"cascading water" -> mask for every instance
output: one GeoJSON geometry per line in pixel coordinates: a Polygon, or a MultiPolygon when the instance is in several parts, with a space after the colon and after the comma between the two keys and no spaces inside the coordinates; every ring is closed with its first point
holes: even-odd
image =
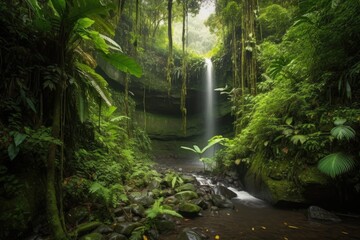
{"type": "Polygon", "coordinates": [[[215,107],[214,86],[214,80],[215,82],[213,65],[211,59],[206,58],[208,59],[205,59],[206,73],[205,79],[206,81],[205,102],[205,137],[206,141],[212,137],[215,133],[215,116],[214,111],[215,107]]]}

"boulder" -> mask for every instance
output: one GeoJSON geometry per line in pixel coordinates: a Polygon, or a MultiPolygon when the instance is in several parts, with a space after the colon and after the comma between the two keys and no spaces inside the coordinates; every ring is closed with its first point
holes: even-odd
{"type": "Polygon", "coordinates": [[[99,233],[92,233],[88,234],[80,238],[80,240],[103,240],[105,239],[103,235],[99,233]]]}
{"type": "Polygon", "coordinates": [[[218,186],[215,186],[214,190],[215,194],[223,195],[225,197],[231,199],[237,196],[238,195],[226,187],[221,185],[216,185],[218,186]]]}
{"type": "Polygon", "coordinates": [[[89,215],[89,211],[88,211],[87,207],[83,206],[78,206],[69,210],[69,211],[66,215],[66,221],[71,224],[74,225],[78,224],[87,219],[88,219],[89,215]]]}
{"type": "Polygon", "coordinates": [[[128,238],[124,235],[117,233],[112,233],[108,238],[108,240],[128,240],[128,238]]]}
{"type": "Polygon", "coordinates": [[[317,206],[310,206],[308,209],[308,218],[311,220],[317,220],[327,222],[341,222],[341,220],[339,217],[332,213],[328,211],[317,206]]]}
{"type": "Polygon", "coordinates": [[[82,236],[86,234],[91,232],[103,224],[100,222],[88,222],[79,225],[69,234],[71,235],[78,236],[82,236]]]}
{"type": "Polygon", "coordinates": [[[184,191],[180,192],[179,191],[176,195],[175,193],[175,197],[180,200],[189,200],[193,199],[198,198],[198,194],[196,192],[192,191],[184,191]]]}
{"type": "Polygon", "coordinates": [[[100,225],[100,226],[96,228],[94,232],[100,233],[103,234],[108,234],[113,232],[113,230],[110,226],[104,224],[100,225]]]}
{"type": "Polygon", "coordinates": [[[162,220],[157,220],[155,223],[156,228],[159,232],[160,234],[162,233],[166,233],[174,230],[176,225],[174,221],[172,221],[161,219],[162,220]]]}
{"type": "Polygon", "coordinates": [[[129,195],[130,200],[135,203],[137,203],[144,206],[149,207],[155,202],[152,196],[151,197],[147,191],[143,191],[141,192],[131,192],[129,195]]]}
{"type": "Polygon", "coordinates": [[[131,207],[131,212],[136,215],[141,217],[145,217],[145,210],[143,206],[139,204],[132,204],[131,207]]]}
{"type": "Polygon", "coordinates": [[[183,215],[187,217],[192,217],[197,216],[199,212],[200,212],[202,208],[197,205],[190,203],[186,202],[182,202],[184,203],[179,204],[179,212],[183,215]]]}
{"type": "Polygon", "coordinates": [[[114,227],[115,232],[128,236],[130,236],[134,229],[141,226],[141,224],[137,222],[123,222],[125,223],[120,223],[115,225],[115,229],[114,227]]]}
{"type": "Polygon", "coordinates": [[[232,202],[228,199],[222,195],[216,194],[212,195],[211,194],[211,199],[213,203],[216,207],[223,208],[234,208],[234,206],[232,202]]]}
{"type": "Polygon", "coordinates": [[[189,229],[190,228],[185,228],[178,236],[177,240],[202,240],[206,239],[204,238],[198,233],[193,230],[189,229]]]}

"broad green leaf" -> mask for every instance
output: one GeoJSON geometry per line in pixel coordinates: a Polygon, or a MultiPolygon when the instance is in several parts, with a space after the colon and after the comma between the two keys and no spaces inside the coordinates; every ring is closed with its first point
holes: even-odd
{"type": "Polygon", "coordinates": [[[101,37],[105,40],[108,45],[109,48],[116,51],[122,52],[122,50],[119,44],[112,39],[102,34],[100,34],[100,38],[101,37]]]}
{"type": "Polygon", "coordinates": [[[181,148],[187,150],[191,151],[195,153],[199,153],[197,151],[192,148],[187,147],[183,146],[181,146],[181,148]]]}
{"type": "Polygon", "coordinates": [[[338,153],[334,153],[326,156],[319,161],[318,165],[318,169],[322,172],[334,178],[339,175],[347,172],[351,170],[355,167],[356,164],[352,157],[346,154],[339,152],[338,153]]]}
{"type": "Polygon", "coordinates": [[[10,159],[11,160],[15,159],[15,158],[18,154],[20,150],[20,148],[14,145],[16,144],[13,143],[9,145],[8,150],[8,155],[10,159]]]}
{"type": "Polygon", "coordinates": [[[95,22],[95,21],[89,18],[80,18],[79,20],[78,18],[75,28],[76,28],[75,31],[77,28],[82,29],[86,29],[92,26],[95,22]]]}
{"type": "Polygon", "coordinates": [[[26,97],[26,101],[28,105],[32,110],[32,111],[36,113],[37,112],[34,104],[32,100],[26,97]]]}
{"type": "Polygon", "coordinates": [[[294,118],[290,117],[286,119],[285,122],[287,125],[291,125],[293,121],[293,119],[294,118]]]}
{"type": "Polygon", "coordinates": [[[302,144],[304,144],[307,140],[307,136],[303,135],[295,135],[291,137],[291,140],[295,145],[300,142],[302,144]]]}
{"type": "Polygon", "coordinates": [[[132,75],[139,78],[142,76],[142,69],[138,63],[132,58],[120,53],[111,53],[106,55],[104,54],[102,55],[103,59],[119,70],[132,75]]]}
{"type": "Polygon", "coordinates": [[[16,147],[20,145],[27,137],[27,135],[22,133],[16,132],[14,136],[14,142],[16,147]]]}
{"type": "Polygon", "coordinates": [[[59,16],[62,16],[66,7],[66,1],[64,0],[51,0],[50,3],[51,3],[53,7],[56,11],[59,16]]]}
{"type": "Polygon", "coordinates": [[[172,188],[174,188],[176,184],[177,178],[178,177],[173,177],[172,182],[172,188]]]}
{"type": "Polygon", "coordinates": [[[342,125],[348,120],[341,118],[337,118],[334,122],[334,123],[336,126],[341,125],[342,125]]]}
{"type": "Polygon", "coordinates": [[[194,150],[198,153],[202,153],[203,152],[197,145],[193,145],[194,150]]]}

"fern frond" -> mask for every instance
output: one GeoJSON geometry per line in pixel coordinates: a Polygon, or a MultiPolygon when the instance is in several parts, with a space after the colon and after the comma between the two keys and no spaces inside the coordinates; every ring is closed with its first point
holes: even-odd
{"type": "Polygon", "coordinates": [[[354,160],[350,156],[340,152],[336,153],[334,153],[326,156],[319,161],[318,165],[318,169],[322,172],[334,178],[339,175],[347,172],[353,169],[356,165],[354,160]]]}

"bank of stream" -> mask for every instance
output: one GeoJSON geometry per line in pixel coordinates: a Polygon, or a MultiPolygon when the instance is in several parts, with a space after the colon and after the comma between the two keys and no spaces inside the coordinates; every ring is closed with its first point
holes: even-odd
{"type": "MultiPolygon", "coordinates": [[[[321,221],[308,218],[309,212],[308,208],[293,208],[282,209],[276,208],[259,199],[255,198],[244,191],[238,191],[234,188],[230,187],[234,195],[231,200],[235,208],[215,209],[212,208],[202,211],[200,216],[190,219],[184,218],[180,223],[176,231],[169,234],[161,235],[160,240],[177,240],[180,233],[186,228],[193,229],[198,232],[202,233],[211,239],[224,239],[228,240],[237,239],[259,239],[263,240],[267,239],[271,240],[278,239],[288,240],[317,239],[360,239],[360,218],[355,215],[340,214],[341,222],[331,221],[321,221]]],[[[201,185],[208,184],[215,187],[219,184],[200,175],[202,166],[195,161],[187,160],[169,160],[159,159],[159,164],[182,172],[186,171],[196,176],[201,185]]]]}

